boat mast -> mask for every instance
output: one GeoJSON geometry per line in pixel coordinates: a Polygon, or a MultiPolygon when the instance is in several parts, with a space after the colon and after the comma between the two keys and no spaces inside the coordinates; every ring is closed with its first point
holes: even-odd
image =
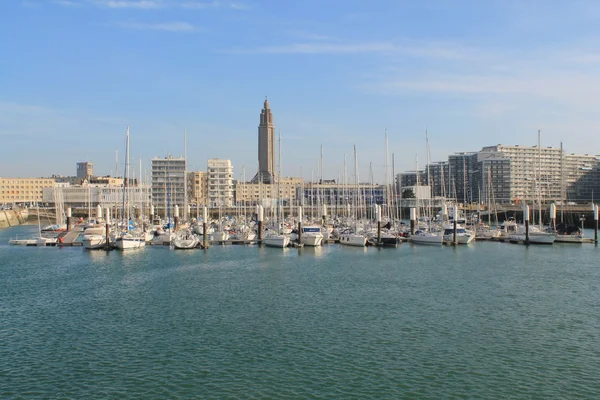
{"type": "Polygon", "coordinates": [[[129,154],[129,126],[127,126],[126,135],[126,149],[125,164],[123,185],[124,187],[123,193],[122,208],[122,216],[125,220],[126,230],[128,229],[128,212],[126,216],[126,209],[125,211],[127,196],[128,184],[129,154]]]}
{"type": "Polygon", "coordinates": [[[384,189],[385,191],[384,196],[384,200],[387,207],[387,216],[390,220],[394,218],[390,216],[391,207],[390,200],[390,190],[389,185],[390,179],[389,175],[388,144],[388,140],[387,127],[385,130],[385,180],[384,189]]]}
{"type": "Polygon", "coordinates": [[[278,232],[278,234],[281,234],[280,223],[279,224],[280,218],[280,188],[281,166],[281,133],[279,129],[278,144],[278,162],[277,185],[277,207],[276,220],[278,232]]]}
{"type": "Polygon", "coordinates": [[[185,127],[184,130],[184,205],[183,203],[184,210],[183,214],[184,218],[183,217],[184,222],[188,220],[188,204],[187,181],[187,131],[185,127]]]}
{"type": "Polygon", "coordinates": [[[564,159],[563,152],[563,145],[561,141],[560,146],[560,191],[561,209],[561,213],[560,215],[561,219],[561,223],[564,223],[564,208],[566,199],[564,187],[564,172],[563,168],[564,164],[563,163],[564,159]]]}
{"type": "Polygon", "coordinates": [[[538,130],[538,177],[537,181],[538,193],[538,223],[540,230],[542,226],[542,220],[541,197],[541,145],[540,130],[538,130]]]}
{"type": "MultiPolygon", "coordinates": [[[[430,159],[430,155],[428,135],[427,128],[425,132],[426,138],[426,155],[427,159],[426,170],[426,174],[428,190],[429,193],[428,200],[427,214],[428,220],[428,227],[430,230],[431,212],[431,196],[430,175],[430,171],[429,167],[430,159]]],[[[454,217],[457,218],[457,216],[454,217]]]]}

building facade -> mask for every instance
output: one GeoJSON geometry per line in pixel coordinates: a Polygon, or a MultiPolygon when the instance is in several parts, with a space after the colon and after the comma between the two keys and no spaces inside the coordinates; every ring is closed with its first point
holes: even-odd
{"type": "Polygon", "coordinates": [[[484,147],[478,154],[479,162],[487,165],[482,169],[481,186],[483,191],[487,196],[484,200],[493,195],[497,200],[516,202],[523,200],[530,202],[540,197],[545,201],[567,199],[575,201],[591,201],[595,189],[598,194],[600,179],[598,172],[600,160],[598,156],[587,154],[566,154],[560,148],[531,146],[508,146],[500,145],[484,147]],[[486,189],[490,184],[494,192],[486,189]],[[487,176],[488,182],[484,181],[487,176]]]}
{"type": "Polygon", "coordinates": [[[287,205],[291,204],[296,206],[297,193],[297,189],[303,185],[303,178],[293,177],[280,177],[278,184],[248,183],[238,182],[235,186],[235,204],[246,206],[261,204],[259,205],[268,206],[274,203],[279,199],[282,204],[287,205]],[[279,195],[276,193],[279,186],[279,195]]]}
{"type": "Polygon", "coordinates": [[[55,179],[51,178],[4,178],[0,177],[0,204],[15,204],[26,203],[31,205],[43,201],[43,194],[44,188],[51,188],[56,184],[55,179]]]}
{"type": "Polygon", "coordinates": [[[234,201],[233,167],[230,160],[224,160],[216,158],[208,160],[207,167],[208,202],[208,207],[233,207],[234,201]]]}
{"type": "Polygon", "coordinates": [[[253,178],[252,183],[256,183],[260,182],[269,184],[275,183],[275,176],[276,172],[275,165],[275,138],[274,134],[275,130],[273,117],[268,100],[265,97],[264,105],[260,115],[260,122],[258,128],[258,171],[255,177],[253,178]]]}
{"type": "Polygon", "coordinates": [[[474,180],[474,176],[478,171],[478,152],[462,152],[450,155],[448,158],[449,191],[447,191],[447,197],[454,199],[460,203],[470,203],[478,200],[478,185],[474,180]]]}
{"type": "Polygon", "coordinates": [[[81,180],[89,180],[93,175],[93,165],[91,162],[85,161],[83,162],[78,162],[77,165],[77,171],[76,176],[81,180]]]}
{"type": "Polygon", "coordinates": [[[187,173],[188,184],[187,182],[188,197],[190,204],[194,207],[203,206],[207,200],[206,195],[207,191],[207,173],[204,171],[193,171],[187,173]]]}
{"type": "Polygon", "coordinates": [[[168,209],[172,209],[176,204],[181,208],[185,205],[186,185],[186,178],[185,174],[186,168],[186,160],[182,157],[176,158],[170,155],[164,158],[158,158],[156,157],[152,159],[152,203],[155,209],[155,214],[165,217],[168,215],[168,209]]]}

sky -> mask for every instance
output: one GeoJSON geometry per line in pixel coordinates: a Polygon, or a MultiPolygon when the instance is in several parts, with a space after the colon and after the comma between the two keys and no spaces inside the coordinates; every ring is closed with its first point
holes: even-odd
{"type": "Polygon", "coordinates": [[[126,126],[131,132],[130,161],[148,174],[151,158],[183,155],[185,129],[189,170],[204,170],[207,158],[231,159],[236,179],[251,179],[257,169],[257,127],[264,98],[268,96],[281,144],[281,171],[288,176],[320,177],[319,162],[322,147],[324,179],[341,179],[345,166],[350,182],[354,179],[354,149],[356,145],[360,181],[384,181],[386,166],[386,129],[388,134],[388,170],[398,172],[424,166],[428,158],[425,134],[428,130],[430,161],[446,160],[449,154],[497,144],[536,145],[539,128],[543,146],[564,146],[566,152],[600,154],[600,1],[431,0],[427,1],[368,0],[0,0],[0,177],[75,175],[77,161],[92,161],[97,175],[123,175],[126,126]]]}

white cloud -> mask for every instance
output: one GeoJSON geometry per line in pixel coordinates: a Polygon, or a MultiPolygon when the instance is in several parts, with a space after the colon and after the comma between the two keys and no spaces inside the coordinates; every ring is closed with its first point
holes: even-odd
{"type": "Polygon", "coordinates": [[[217,0],[208,1],[180,0],[80,0],[82,3],[77,3],[73,0],[56,0],[55,3],[63,6],[76,5],[80,5],[84,2],[100,7],[114,9],[143,9],[148,10],[173,8],[194,9],[227,8],[237,10],[246,10],[250,8],[247,4],[239,2],[232,2],[217,0]]]}
{"type": "Polygon", "coordinates": [[[163,1],[157,0],[94,0],[93,3],[97,5],[110,8],[121,9],[129,8],[140,9],[156,9],[164,7],[166,5],[163,1]]]}
{"type": "Polygon", "coordinates": [[[193,32],[199,29],[195,26],[186,22],[176,22],[154,23],[130,22],[122,22],[117,25],[123,28],[129,29],[146,30],[171,31],[169,32],[193,32]]]}

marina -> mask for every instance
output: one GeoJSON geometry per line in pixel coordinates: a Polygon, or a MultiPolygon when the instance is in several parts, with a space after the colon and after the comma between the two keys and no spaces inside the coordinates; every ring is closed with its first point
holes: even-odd
{"type": "Polygon", "coordinates": [[[168,246],[151,246],[128,252],[86,251],[79,247],[27,248],[8,245],[9,237],[34,235],[37,226],[24,225],[0,231],[1,280],[5,289],[0,294],[2,321],[0,363],[6,385],[0,385],[0,397],[135,398],[301,398],[314,396],[351,398],[464,397],[487,398],[595,398],[599,389],[594,378],[600,371],[597,359],[598,326],[598,247],[587,245],[515,246],[494,241],[479,241],[463,246],[422,246],[405,243],[393,249],[362,248],[332,244],[315,247],[278,249],[259,246],[213,246],[207,251],[170,251],[168,246]]]}

